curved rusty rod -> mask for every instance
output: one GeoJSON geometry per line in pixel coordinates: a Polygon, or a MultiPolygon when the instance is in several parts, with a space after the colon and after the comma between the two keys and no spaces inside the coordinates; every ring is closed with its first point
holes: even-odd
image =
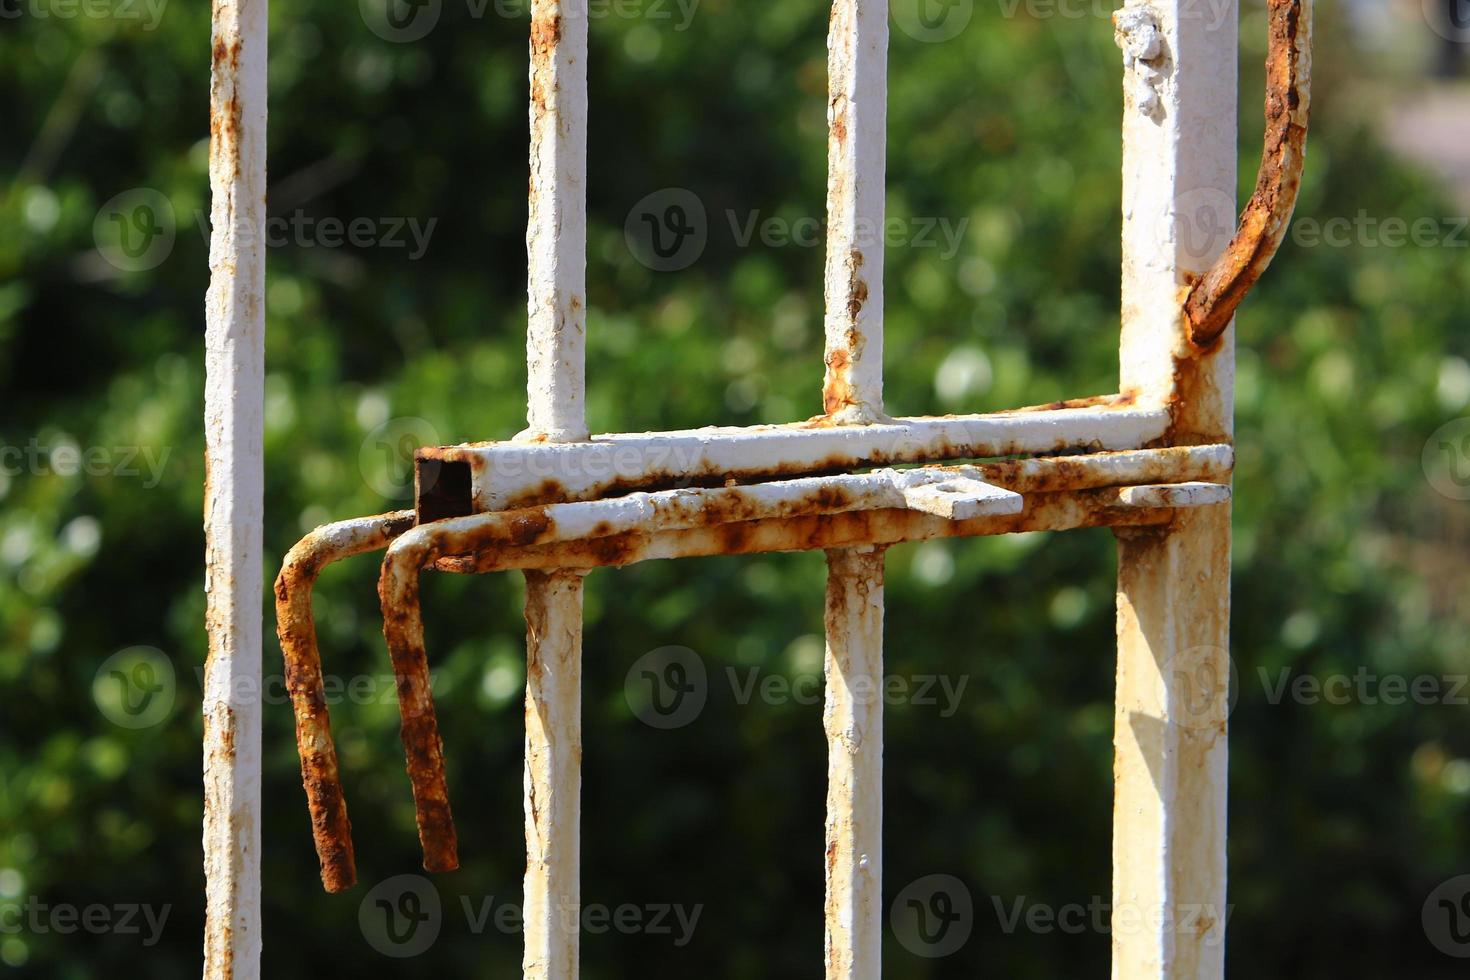
{"type": "Polygon", "coordinates": [[[1285,235],[1299,194],[1309,115],[1311,62],[1312,0],[1269,0],[1269,41],[1265,103],[1266,128],[1262,162],[1254,193],[1244,210],[1235,236],[1209,271],[1196,282],[1186,298],[1184,310],[1191,341],[1198,347],[1208,347],[1224,332],[1245,296],[1269,265],[1285,235]]]}
{"type": "Polygon", "coordinates": [[[322,569],[339,560],[383,548],[415,524],[415,511],[409,510],[325,525],[311,532],[291,549],[275,582],[277,630],[285,664],[285,676],[295,718],[297,744],[323,884],[327,892],[342,892],[356,883],[356,873],[351,828],[342,789],[326,700],[311,603],[313,586],[322,569]]]}
{"type": "Polygon", "coordinates": [[[443,748],[431,692],[420,600],[420,569],[438,556],[428,557],[437,535],[426,540],[423,526],[418,533],[399,538],[389,550],[381,569],[378,589],[383,615],[383,629],[397,683],[402,737],[415,805],[417,826],[424,857],[424,868],[433,873],[458,869],[457,836],[448,799],[443,748]]]}

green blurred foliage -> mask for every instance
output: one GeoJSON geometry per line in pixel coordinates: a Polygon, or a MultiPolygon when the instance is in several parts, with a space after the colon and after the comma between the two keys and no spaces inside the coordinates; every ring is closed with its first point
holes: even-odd
{"type": "MultiPolygon", "coordinates": [[[[160,941],[26,929],[0,934],[0,963],[21,977],[195,976],[202,923],[200,743],[203,296],[207,279],[208,10],[175,2],[138,18],[61,16],[55,0],[28,0],[0,35],[0,83],[8,95],[0,160],[0,445],[50,451],[0,478],[0,902],[169,906],[160,941]],[[128,273],[99,255],[93,227],[110,198],[142,187],[168,198],[176,240],[161,265],[128,273]],[[107,658],[139,644],[158,648],[177,681],[164,723],[128,729],[102,713],[107,658]],[[62,446],[102,450],[80,473],[46,462],[62,446]]],[[[1420,464],[1427,438],[1470,405],[1470,263],[1461,247],[1287,246],[1240,318],[1234,653],[1241,680],[1231,739],[1231,976],[1451,976],[1456,964],[1425,941],[1420,908],[1438,882],[1470,869],[1470,730],[1461,705],[1272,703],[1267,678],[1465,675],[1467,505],[1434,492],[1420,464]]],[[[269,250],[266,567],[315,524],[403,505],[383,430],[446,443],[511,436],[523,424],[526,14],[447,1],[435,30],[414,43],[389,43],[366,28],[358,4],[278,4],[272,12],[270,129],[273,215],[435,221],[426,252],[291,242],[269,250]]],[[[703,0],[690,20],[608,16],[592,24],[588,410],[595,431],[797,420],[820,410],[821,248],[739,246],[731,221],[823,213],[826,6],[814,0],[755,5],[703,0]],[[709,212],[709,248],[683,272],[650,272],[625,247],[623,223],[635,201],[671,185],[694,190],[709,212]]],[[[582,938],[585,977],[813,977],[821,959],[824,756],[819,704],[739,702],[728,670],[801,678],[820,671],[823,560],[800,555],[658,563],[590,577],[586,605],[584,902],[703,906],[692,942],[614,932],[582,938]],[[674,643],[699,652],[712,677],[708,707],[688,728],[662,733],[637,721],[622,694],[628,669],[645,652],[674,643]]],[[[1106,531],[899,546],[889,555],[888,670],[966,683],[957,712],[912,703],[887,709],[886,897],[925,874],[955,874],[975,898],[975,933],[954,957],[926,961],[886,937],[886,975],[896,978],[1102,976],[1109,936],[1002,929],[1001,906],[1085,904],[1109,893],[1114,545],[1106,531]]],[[[930,45],[893,31],[889,213],[966,224],[959,251],[901,246],[887,253],[888,405],[907,414],[999,409],[1114,389],[1118,327],[1120,60],[1105,16],[1039,18],[982,3],[958,38],[930,45]]],[[[269,688],[264,742],[266,975],[516,976],[519,936],[470,928],[459,901],[519,901],[523,652],[519,578],[434,576],[424,589],[464,869],[437,882],[447,913],[438,943],[408,964],[384,959],[362,939],[357,908],[370,884],[419,866],[392,696],[343,702],[333,714],[365,886],[337,898],[320,892],[285,698],[269,688]]],[[[1452,218],[1441,192],[1380,149],[1347,94],[1357,66],[1330,2],[1322,4],[1316,123],[1299,217],[1452,218]]],[[[316,603],[327,671],[344,679],[387,674],[370,558],[325,574],[316,603]]],[[[1250,2],[1242,23],[1242,192],[1255,173],[1265,16],[1250,2]]],[[[280,675],[279,648],[267,639],[266,673],[280,675]]]]}

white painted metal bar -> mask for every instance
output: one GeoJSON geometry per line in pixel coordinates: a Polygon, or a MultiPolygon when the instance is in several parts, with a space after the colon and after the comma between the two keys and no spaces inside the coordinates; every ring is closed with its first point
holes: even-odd
{"type": "Polygon", "coordinates": [[[871,422],[883,418],[884,220],[885,216],[888,19],[888,0],[833,0],[828,38],[829,64],[827,227],[825,278],[825,347],[824,412],[844,421],[871,422]]]}
{"type": "Polygon", "coordinates": [[[583,583],[581,571],[526,572],[527,676],[524,789],[527,860],[524,889],[525,943],[522,975],[529,980],[571,980],[578,975],[580,912],[581,672],[583,583]]]}
{"type": "Polygon", "coordinates": [[[528,426],[524,438],[561,442],[585,439],[588,434],[585,421],[586,203],[588,94],[587,87],[588,18],[587,0],[533,0],[530,51],[530,159],[528,251],[528,426]]]}
{"type": "Polygon", "coordinates": [[[206,879],[206,921],[203,974],[207,980],[256,980],[260,954],[261,702],[262,610],[264,307],[267,73],[267,0],[215,0],[212,17],[210,185],[211,199],[210,283],[206,298],[206,387],[204,417],[206,444],[205,526],[208,651],[204,687],[204,807],[203,844],[206,879]]]}
{"type": "Polygon", "coordinates": [[[471,466],[473,510],[501,510],[554,498],[573,500],[593,499],[619,488],[705,479],[755,479],[853,469],[869,466],[1075,451],[1135,450],[1164,436],[1171,418],[1165,407],[1140,408],[1124,405],[1012,412],[987,415],[900,419],[869,425],[804,424],[742,428],[718,427],[659,433],[598,435],[590,441],[558,445],[503,442],[433,448],[419,455],[471,466]]]}
{"type": "MultiPolygon", "coordinates": [[[[444,520],[422,534],[407,535],[389,551],[388,558],[396,567],[391,582],[413,569],[428,567],[459,574],[480,574],[510,570],[554,570],[623,567],[645,561],[694,557],[838,549],[929,540],[1096,527],[1152,527],[1170,524],[1177,516],[1176,509],[1125,505],[1120,499],[1122,488],[1041,494],[1029,499],[1022,513],[953,520],[917,511],[890,509],[800,516],[656,531],[625,532],[611,537],[540,541],[523,545],[485,545],[481,522],[466,518],[444,520]]],[[[401,587],[393,585],[395,609],[403,607],[401,587]]]]}
{"type": "MultiPolygon", "coordinates": [[[[835,423],[868,429],[884,421],[883,367],[888,7],[886,0],[833,0],[828,40],[829,64],[827,231],[825,286],[823,410],[835,423]]],[[[871,695],[881,688],[884,549],[865,546],[828,552],[826,694],[824,718],[829,757],[826,832],[825,975],[828,980],[878,980],[881,972],[882,715],[881,699],[871,695]]],[[[1020,512],[1021,497],[972,479],[906,488],[905,506],[952,518],[968,513],[1020,512]]],[[[881,434],[886,454],[909,434],[899,425],[897,439],[881,434]]]]}
{"type": "MultiPolygon", "coordinates": [[[[586,233],[588,8],[585,0],[533,0],[530,48],[530,186],[528,235],[528,428],[521,439],[534,443],[577,442],[589,436],[585,417],[586,233]]],[[[524,803],[527,862],[524,885],[525,942],[522,973],[527,980],[574,980],[578,973],[580,914],[581,665],[582,581],[576,572],[526,573],[527,668],[524,803]]]]}
{"type": "MultiPolygon", "coordinates": [[[[1230,508],[1214,506],[1181,512],[1167,527],[1119,531],[1118,660],[1115,725],[1115,792],[1113,846],[1113,977],[1125,980],[1209,980],[1223,976],[1226,891],[1227,706],[1229,663],[1230,508]]],[[[1237,9],[1230,0],[1211,18],[1200,17],[1190,0],[1132,0],[1116,17],[1128,64],[1125,88],[1122,385],[1145,405],[1167,405],[1173,414],[1172,442],[1229,442],[1233,409],[1233,328],[1206,352],[1191,346],[1180,302],[1188,277],[1205,271],[1227,242],[1207,239],[1213,228],[1230,228],[1235,214],[1237,9]]],[[[1146,504],[1152,492],[1133,490],[1129,497],[1146,504]]]]}
{"type": "Polygon", "coordinates": [[[826,637],[824,727],[828,745],[828,774],[826,834],[825,977],[876,980],[881,976],[882,898],[882,831],[884,547],[865,546],[830,551],[825,617],[826,637]]]}

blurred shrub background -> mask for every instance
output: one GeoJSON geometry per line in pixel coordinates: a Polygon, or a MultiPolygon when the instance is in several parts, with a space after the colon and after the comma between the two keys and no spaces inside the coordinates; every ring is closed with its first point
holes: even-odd
{"type": "MultiPolygon", "coordinates": [[[[34,977],[196,976],[201,942],[202,316],[207,273],[209,11],[199,4],[115,2],[99,17],[59,0],[5,0],[0,49],[0,445],[11,449],[0,477],[0,909],[0,969],[34,977]],[[125,727],[107,693],[114,654],[142,645],[175,676],[156,725],[125,727]],[[12,928],[36,904],[168,907],[160,936],[12,928]],[[118,212],[173,241],[141,259],[106,251],[118,212]]],[[[1234,654],[1241,678],[1231,742],[1230,975],[1452,977],[1462,968],[1428,939],[1420,915],[1431,890],[1470,867],[1470,731],[1463,699],[1470,508],[1430,435],[1470,412],[1470,253],[1455,187],[1385,149],[1382,132],[1432,93],[1464,109],[1464,85],[1421,77],[1445,56],[1417,1],[1364,6],[1322,0],[1313,137],[1298,220],[1433,219],[1435,240],[1395,244],[1357,230],[1340,246],[1293,235],[1240,319],[1234,654]],[[1367,676],[1437,680],[1435,703],[1392,702],[1373,681],[1339,704],[1276,695],[1281,679],[1367,676]]],[[[404,446],[510,437],[523,423],[527,4],[438,0],[398,13],[437,18],[422,38],[387,40],[381,5],[303,1],[271,11],[270,212],[293,228],[268,254],[267,569],[315,524],[405,505],[404,446]],[[373,245],[328,244],[325,220],[372,222],[373,245]]],[[[820,411],[822,248],[740,241],[750,221],[820,219],[824,208],[826,6],[819,1],[639,0],[592,23],[588,406],[594,432],[790,420],[820,411]],[[708,245],[687,269],[657,273],[634,258],[623,229],[636,202],[669,187],[692,190],[707,211],[708,245]]],[[[584,977],[815,977],[821,964],[824,755],[820,703],[741,697],[749,673],[807,682],[821,672],[822,556],[808,554],[659,563],[590,577],[586,604],[584,902],[701,909],[691,941],[615,931],[583,935],[584,977]],[[643,725],[623,694],[630,666],[670,644],[696,650],[710,676],[707,708],[682,730],[643,725]]],[[[935,243],[891,246],[887,268],[888,406],[906,414],[993,410],[1116,388],[1121,72],[1106,3],[961,2],[962,29],[940,41],[893,29],[888,205],[891,216],[936,224],[935,243]]],[[[1107,531],[904,545],[889,553],[888,671],[964,685],[957,700],[887,709],[886,897],[932,873],[957,876],[974,900],[972,935],[955,955],[926,960],[887,936],[887,977],[1101,977],[1110,956],[1105,932],[1006,929],[1015,907],[1089,905],[1109,895],[1114,547],[1107,531]]],[[[333,710],[364,885],[339,898],[321,893],[285,697],[266,689],[265,975],[518,976],[520,936],[475,925],[461,908],[520,899],[523,637],[518,576],[431,578],[425,610],[465,867],[435,882],[446,910],[439,940],[416,960],[385,960],[358,928],[361,898],[373,883],[419,866],[374,588],[376,562],[361,558],[325,574],[316,601],[328,673],[381,685],[333,710]]],[[[1245,0],[1242,12],[1241,195],[1257,171],[1265,5],[1245,0]]],[[[1454,148],[1470,128],[1460,121],[1422,134],[1454,148]]],[[[269,636],[265,669],[279,676],[279,649],[269,636]]]]}

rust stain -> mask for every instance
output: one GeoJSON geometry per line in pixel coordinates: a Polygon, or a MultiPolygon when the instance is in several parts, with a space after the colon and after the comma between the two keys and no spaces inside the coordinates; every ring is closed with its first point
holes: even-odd
{"type": "Polygon", "coordinates": [[[323,886],[330,893],[342,892],[356,883],[355,854],[326,699],[311,602],[312,589],[321,570],[339,559],[381,548],[414,525],[413,512],[399,512],[354,523],[356,533],[344,536],[331,526],[317,529],[291,549],[274,584],[278,636],[284,660],[286,685],[295,718],[297,746],[323,886]]]}
{"type": "Polygon", "coordinates": [[[1192,343],[1199,349],[1209,349],[1227,327],[1240,303],[1269,265],[1284,237],[1299,194],[1309,118],[1311,53],[1311,0],[1269,0],[1269,40],[1265,105],[1266,127],[1262,161],[1254,193],[1244,210],[1234,237],[1211,269],[1191,285],[1183,307],[1192,343]]]}
{"type": "MultiPolygon", "coordinates": [[[[856,321],[869,294],[868,285],[861,275],[861,270],[865,262],[865,258],[861,250],[854,248],[850,253],[848,266],[849,274],[847,311],[850,321],[856,321]]],[[[849,345],[856,352],[861,338],[850,330],[848,338],[849,345]]]]}
{"type": "Polygon", "coordinates": [[[562,36],[562,19],[560,13],[554,13],[548,16],[539,16],[533,19],[531,26],[531,43],[533,55],[541,59],[549,59],[562,36]]]}
{"type": "Polygon", "coordinates": [[[1031,406],[995,413],[1001,415],[1009,415],[1048,411],[1094,408],[1122,408],[1131,407],[1137,403],[1137,392],[1125,392],[1117,394],[1103,395],[1061,400],[1039,405],[1031,406]]]}
{"type": "Polygon", "coordinates": [[[383,630],[396,678],[401,722],[400,734],[412,789],[425,869],[433,873],[458,869],[457,835],[448,798],[443,749],[432,695],[421,618],[417,567],[401,586],[394,577],[395,566],[391,556],[384,563],[378,586],[384,620],[383,630]]]}
{"type": "Polygon", "coordinates": [[[1193,357],[1175,357],[1171,384],[1167,401],[1170,423],[1164,434],[1149,446],[1186,446],[1225,442],[1218,425],[1210,423],[1210,405],[1221,404],[1221,396],[1210,365],[1220,351],[1218,334],[1206,349],[1200,351],[1193,357]]]}
{"type": "Polygon", "coordinates": [[[827,416],[831,416],[854,401],[854,392],[851,380],[852,357],[849,349],[840,347],[830,352],[826,360],[828,370],[823,389],[823,407],[827,416]]]}
{"type": "Polygon", "coordinates": [[[509,543],[522,547],[538,541],[554,527],[554,523],[543,508],[516,514],[509,520],[509,543]]]}
{"type": "Polygon", "coordinates": [[[848,100],[845,94],[839,93],[833,95],[829,103],[829,110],[831,121],[829,128],[829,134],[836,148],[840,150],[847,140],[848,132],[848,100]]]}
{"type": "Polygon", "coordinates": [[[532,570],[577,569],[626,566],[655,557],[668,557],[671,551],[682,557],[818,550],[885,545],[926,538],[983,536],[1069,527],[1127,527],[1160,525],[1173,519],[1173,509],[1140,509],[1118,505],[1116,487],[1087,490],[1028,494],[1022,514],[951,521],[907,510],[886,509],[772,518],[660,532],[626,532],[608,537],[538,544],[514,552],[493,548],[477,553],[472,560],[434,566],[443,571],[484,573],[517,568],[532,570]]]}

